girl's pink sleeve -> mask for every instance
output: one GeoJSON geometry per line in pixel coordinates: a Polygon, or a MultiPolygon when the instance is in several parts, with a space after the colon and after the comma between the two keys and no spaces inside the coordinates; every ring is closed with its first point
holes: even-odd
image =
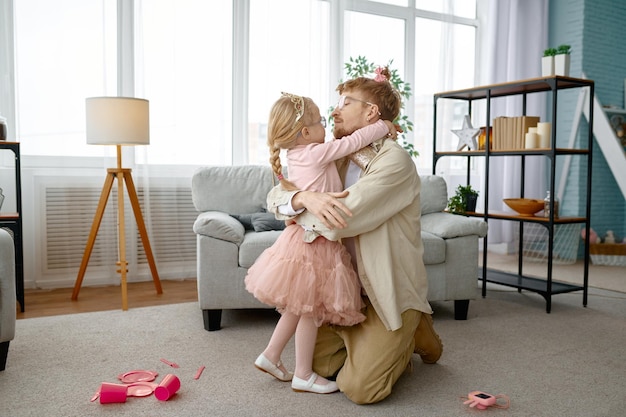
{"type": "Polygon", "coordinates": [[[351,135],[346,136],[342,138],[320,144],[312,145],[310,151],[314,154],[316,159],[320,162],[324,162],[333,161],[349,155],[370,144],[376,140],[385,137],[389,131],[387,126],[382,119],[372,124],[357,130],[351,135]]]}

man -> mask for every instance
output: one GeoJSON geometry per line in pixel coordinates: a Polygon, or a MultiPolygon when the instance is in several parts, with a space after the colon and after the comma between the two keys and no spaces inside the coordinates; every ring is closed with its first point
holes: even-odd
{"type": "MultiPolygon", "coordinates": [[[[383,138],[358,153],[338,166],[347,189],[344,193],[286,192],[276,186],[268,197],[268,208],[274,212],[283,212],[290,203],[292,215],[306,209],[296,220],[308,229],[311,241],[319,234],[331,240],[342,240],[351,254],[363,287],[366,321],[352,327],[322,326],[318,331],[313,368],[318,374],[327,377],[336,376],[337,385],[346,396],[358,404],[374,403],[388,397],[395,383],[406,369],[414,352],[419,353],[425,363],[436,363],[442,352],[442,343],[432,327],[431,308],[427,300],[428,283],[422,258],[423,248],[421,237],[420,178],[408,153],[392,139],[383,138]]],[[[400,110],[400,96],[386,79],[379,81],[360,77],[338,85],[340,100],[332,115],[334,122],[334,137],[340,138],[380,119],[394,120],[400,110]]]]}

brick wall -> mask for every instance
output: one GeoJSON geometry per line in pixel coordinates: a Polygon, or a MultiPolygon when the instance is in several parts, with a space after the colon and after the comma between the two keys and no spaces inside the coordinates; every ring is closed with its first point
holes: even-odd
{"type": "MultiPolygon", "coordinates": [[[[626,40],[626,2],[618,0],[550,0],[549,19],[550,24],[549,39],[550,47],[568,43],[572,48],[570,76],[581,77],[583,73],[590,79],[595,80],[595,94],[603,105],[609,104],[624,108],[624,80],[626,76],[626,55],[623,51],[626,40]]],[[[592,206],[591,225],[601,237],[609,230],[613,230],[620,237],[626,236],[626,202],[599,148],[595,144],[594,148],[592,180],[592,206]]],[[[586,165],[581,158],[574,158],[567,179],[567,185],[561,206],[564,213],[570,208],[573,212],[584,208],[584,196],[580,189],[586,182],[586,165]]],[[[566,97],[559,96],[557,126],[559,146],[567,144],[572,127],[574,110],[576,106],[578,94],[571,94],[566,97]]],[[[586,124],[582,123],[581,129],[586,129],[586,124]]]]}

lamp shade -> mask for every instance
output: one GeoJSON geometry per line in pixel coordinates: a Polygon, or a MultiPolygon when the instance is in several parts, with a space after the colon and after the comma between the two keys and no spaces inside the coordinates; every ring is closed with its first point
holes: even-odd
{"type": "Polygon", "coordinates": [[[93,97],[86,99],[86,134],[87,144],[108,145],[146,145],[150,144],[149,131],[149,100],[126,97],[93,97]]]}

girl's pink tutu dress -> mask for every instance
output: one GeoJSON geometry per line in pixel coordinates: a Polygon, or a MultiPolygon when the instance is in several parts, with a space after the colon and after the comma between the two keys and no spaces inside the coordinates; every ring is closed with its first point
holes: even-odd
{"type": "Polygon", "coordinates": [[[304,229],[295,223],[286,227],[272,247],[265,250],[248,271],[245,281],[246,289],[262,302],[276,307],[279,312],[287,311],[299,316],[311,314],[317,327],[329,323],[346,326],[357,324],[366,318],[361,312],[363,306],[360,283],[352,265],[350,255],[340,242],[330,241],[320,236],[311,243],[306,243],[303,239],[304,229]]]}
{"type": "MultiPolygon", "coordinates": [[[[286,227],[274,244],[263,252],[249,270],[245,280],[246,289],[262,302],[276,307],[279,312],[290,312],[296,315],[311,315],[316,325],[329,324],[348,326],[364,321],[365,316],[361,311],[364,306],[361,296],[361,284],[351,262],[351,256],[341,242],[332,241],[319,237],[309,244],[303,240],[304,230],[300,225],[293,224],[286,227]]],[[[321,144],[297,146],[288,150],[289,179],[301,189],[317,191],[342,191],[342,184],[333,161],[367,146],[375,138],[383,137],[389,130],[383,124],[372,125],[348,137],[321,144]]]]}

